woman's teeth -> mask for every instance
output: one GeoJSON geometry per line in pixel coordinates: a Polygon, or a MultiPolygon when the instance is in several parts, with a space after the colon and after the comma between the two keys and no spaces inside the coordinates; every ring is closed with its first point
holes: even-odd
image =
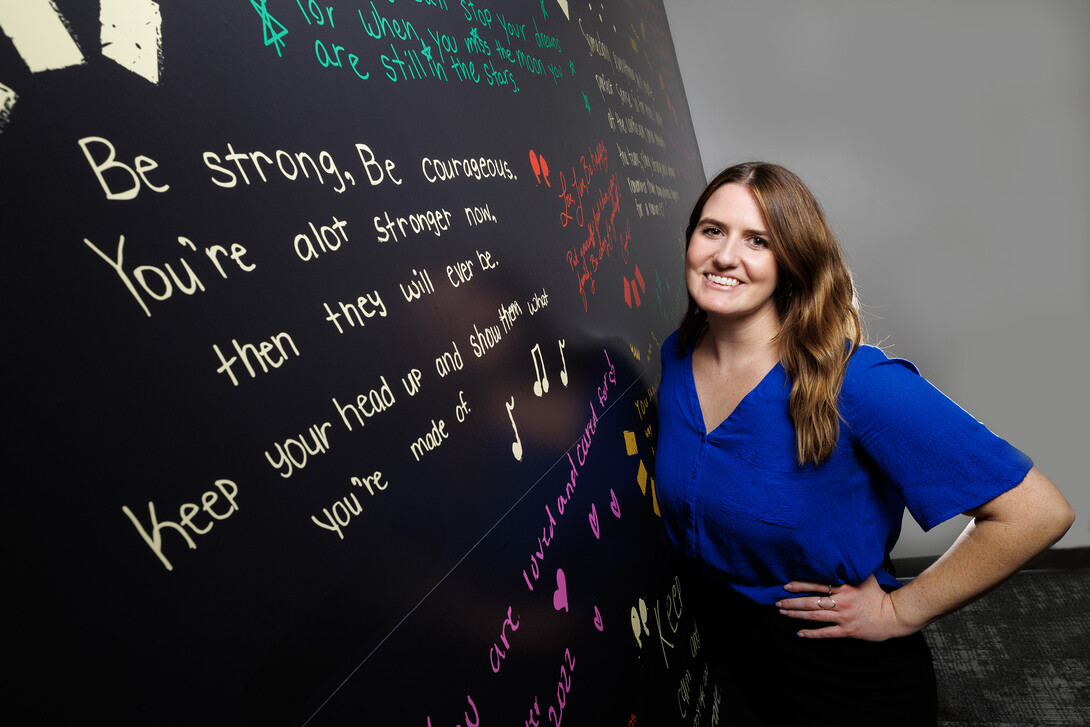
{"type": "Polygon", "coordinates": [[[736,286],[741,282],[734,277],[723,277],[710,273],[705,276],[712,282],[721,285],[732,287],[736,286]]]}

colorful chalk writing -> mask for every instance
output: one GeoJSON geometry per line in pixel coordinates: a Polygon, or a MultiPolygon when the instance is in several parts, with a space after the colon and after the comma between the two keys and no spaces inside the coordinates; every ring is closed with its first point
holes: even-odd
{"type": "MultiPolygon", "coordinates": [[[[177,263],[157,260],[153,262],[145,259],[144,264],[125,266],[125,235],[118,235],[116,249],[109,255],[95,243],[87,238],[83,239],[84,244],[114,271],[122,284],[148,318],[152,317],[151,300],[161,303],[174,297],[176,292],[188,296],[205,292],[206,288],[200,275],[196,273],[186,257],[178,257],[177,263]],[[184,272],[180,274],[175,268],[175,264],[184,272]]],[[[233,243],[230,250],[219,244],[206,245],[203,250],[206,260],[195,259],[203,263],[210,263],[223,280],[236,271],[230,265],[225,263],[224,258],[233,263],[237,269],[245,273],[252,272],[257,265],[247,259],[247,249],[238,243],[233,243]]],[[[177,235],[177,243],[195,253],[198,245],[186,237],[177,235]]]]}
{"type": "Polygon", "coordinates": [[[368,320],[376,316],[386,318],[388,314],[386,306],[382,299],[380,292],[376,289],[372,291],[363,293],[357,296],[356,300],[347,302],[335,301],[332,308],[328,302],[323,301],[322,305],[326,314],[325,320],[335,326],[338,334],[343,334],[346,330],[357,329],[363,330],[368,320]]]}
{"type": "Polygon", "coordinates": [[[511,638],[519,630],[520,619],[512,615],[512,606],[508,606],[506,616],[500,628],[500,636],[489,649],[489,661],[493,673],[498,673],[502,667],[503,662],[507,657],[507,652],[511,650],[511,638]]]}
{"type": "MultiPolygon", "coordinates": [[[[488,86],[518,94],[526,81],[538,78],[550,80],[556,86],[565,75],[565,64],[544,61],[521,46],[563,55],[563,47],[560,40],[537,27],[535,18],[530,18],[534,31],[530,34],[526,22],[465,1],[461,5],[463,18],[468,25],[466,31],[434,28],[408,18],[392,15],[372,2],[357,11],[363,38],[384,43],[376,58],[383,71],[381,77],[394,84],[412,81],[456,82],[488,86]]],[[[326,49],[320,59],[325,66],[344,66],[340,56],[343,46],[332,46],[332,53],[326,49]]],[[[369,74],[358,70],[359,57],[352,53],[348,57],[349,66],[365,80],[369,74]]],[[[568,75],[574,75],[574,63],[569,60],[568,75]]],[[[432,3],[445,11],[446,3],[432,3]]]]}
{"type": "Polygon", "coordinates": [[[233,386],[238,386],[243,369],[250,379],[256,379],[259,374],[268,374],[272,370],[280,369],[287,361],[300,356],[300,351],[291,335],[286,332],[280,332],[273,335],[267,340],[261,340],[255,343],[249,342],[239,343],[238,339],[231,339],[231,347],[226,355],[216,343],[212,347],[220,365],[215,372],[227,376],[233,386]],[[235,366],[241,359],[241,367],[236,371],[235,366]],[[229,352],[233,349],[234,355],[229,352]]]}
{"type": "MultiPolygon", "coordinates": [[[[464,720],[465,727],[479,727],[481,719],[478,709],[471,695],[466,694],[466,701],[469,707],[463,712],[463,716],[459,721],[464,720]],[[471,709],[474,717],[470,718],[470,711],[471,709]]],[[[433,727],[430,715],[427,715],[427,727],[433,727]]]]}
{"type": "Polygon", "coordinates": [[[596,276],[604,260],[609,257],[615,249],[620,249],[622,257],[627,262],[629,246],[632,237],[631,224],[627,218],[618,219],[621,209],[621,195],[616,173],[608,176],[604,187],[599,187],[590,197],[591,206],[590,219],[586,219],[583,203],[583,194],[587,191],[586,186],[576,182],[571,192],[567,190],[565,177],[561,174],[561,179],[565,184],[560,195],[564,199],[563,226],[574,221],[576,225],[585,229],[585,236],[581,242],[566,252],[566,258],[571,271],[575,274],[584,311],[589,311],[589,299],[597,293],[596,276]]]}
{"type": "MultiPolygon", "coordinates": [[[[344,714],[395,726],[589,725],[602,713],[670,726],[716,708],[715,687],[684,647],[696,629],[662,584],[653,478],[654,358],[645,335],[665,337],[684,294],[671,269],[680,210],[702,172],[685,108],[657,0],[580,6],[563,0],[517,3],[512,0],[255,0],[233,3],[108,0],[90,4],[32,1],[34,34],[0,19],[19,59],[0,87],[0,154],[5,158],[5,235],[16,242],[3,280],[25,314],[12,413],[25,431],[56,436],[59,456],[40,459],[8,510],[51,514],[51,533],[20,524],[15,533],[33,553],[32,638],[53,637],[61,649],[16,656],[36,669],[55,657],[77,704],[136,723],[205,722],[331,724],[344,714]],[[106,639],[128,654],[149,643],[178,658],[91,664],[106,639]],[[383,698],[401,693],[392,655],[419,674],[412,700],[383,698]],[[629,607],[647,603],[636,646],[626,638],[629,607]],[[25,43],[48,35],[56,46],[43,60],[25,43]],[[109,610],[74,594],[107,592],[109,610]],[[88,470],[100,473],[101,487],[82,487],[88,470]],[[97,499],[114,509],[100,519],[97,499]]],[[[71,706],[34,694],[45,722],[69,723],[71,706]]]]}
{"type": "Polygon", "coordinates": [[[669,321],[679,320],[687,301],[687,292],[684,287],[675,281],[672,287],[668,278],[664,278],[656,267],[655,274],[655,291],[658,304],[664,320],[669,321]]]}
{"type": "MultiPolygon", "coordinates": [[[[322,507],[321,518],[316,515],[311,515],[311,520],[316,526],[336,534],[339,540],[345,540],[345,529],[352,523],[354,519],[362,514],[364,507],[360,501],[356,491],[349,491],[348,495],[344,496],[336,501],[330,507],[322,507]]],[[[382,490],[386,490],[387,484],[379,482],[375,484],[382,490]]],[[[353,484],[358,486],[358,478],[352,478],[353,484]]],[[[372,488],[371,480],[367,480],[368,489],[372,488]]],[[[378,477],[382,473],[376,472],[374,476],[378,477]]],[[[372,489],[371,494],[375,494],[372,489]]]]}
{"type": "Polygon", "coordinates": [[[575,668],[575,661],[569,648],[565,648],[564,660],[560,668],[560,676],[556,688],[556,703],[548,708],[549,721],[556,727],[560,727],[562,722],[564,710],[567,702],[567,698],[572,688],[572,678],[575,668]]]}
{"type": "MultiPolygon", "coordinates": [[[[355,176],[349,171],[341,172],[331,153],[323,149],[315,156],[309,152],[288,152],[281,149],[272,150],[271,155],[262,150],[236,151],[232,142],[226,142],[226,154],[221,155],[213,151],[204,151],[201,156],[204,164],[213,174],[208,179],[218,187],[230,189],[257,184],[268,184],[273,179],[291,182],[312,180],[321,185],[330,184],[335,192],[342,193],[356,184],[355,176]]],[[[388,159],[387,173],[383,173],[368,145],[361,143],[355,146],[372,187],[380,184],[387,178],[393,179],[388,159]]]]}
{"type": "Polygon", "coordinates": [[[294,472],[303,470],[307,465],[308,458],[327,453],[330,449],[330,443],[328,429],[332,426],[330,422],[324,422],[311,425],[308,430],[297,436],[275,444],[276,458],[266,449],[265,456],[268,464],[273,467],[282,478],[290,478],[294,472]]]}
{"type": "Polygon", "coordinates": [[[227,519],[240,509],[237,501],[240,487],[233,481],[226,479],[217,479],[214,488],[207,490],[200,497],[201,506],[194,503],[185,503],[179,507],[179,517],[177,522],[158,518],[156,512],[154,502],[148,501],[148,513],[149,527],[146,529],[141,519],[126,505],[121,508],[124,514],[136,529],[139,535],[168,571],[173,571],[173,562],[164,555],[162,533],[173,531],[179,535],[191,550],[197,547],[192,535],[206,535],[211,531],[216,523],[227,519]],[[201,517],[201,525],[193,520],[201,517]],[[219,503],[220,498],[226,501],[225,505],[219,503]]]}
{"type": "Polygon", "coordinates": [[[463,179],[473,179],[479,181],[487,179],[504,179],[512,181],[518,179],[505,159],[480,156],[458,158],[454,157],[443,159],[431,157],[424,157],[421,161],[421,170],[427,182],[449,181],[463,179]]]}
{"type": "MultiPolygon", "coordinates": [[[[370,76],[369,71],[359,69],[360,57],[357,53],[350,51],[344,46],[327,38],[315,37],[313,45],[314,57],[323,68],[331,68],[350,69],[357,80],[367,81],[370,76]]],[[[314,0],[308,0],[307,7],[303,6],[302,0],[296,0],[298,8],[309,26],[320,27],[325,31],[335,31],[333,6],[321,6],[314,0]]],[[[266,45],[270,43],[269,17],[266,12],[266,45]]],[[[279,26],[283,32],[273,38],[278,41],[280,37],[288,32],[283,26],[279,26]]],[[[283,54],[278,44],[278,53],[283,54]]],[[[265,0],[261,0],[261,5],[265,6],[265,0]]],[[[250,1],[255,4],[256,0],[250,1]]]]}
{"type": "Polygon", "coordinates": [[[289,33],[285,26],[268,12],[267,5],[267,0],[251,0],[251,5],[262,21],[263,39],[265,46],[274,45],[279,56],[283,57],[283,49],[286,44],[283,38],[289,33]]]}
{"type": "MultiPolygon", "coordinates": [[[[575,496],[579,471],[587,462],[598,425],[598,416],[595,406],[596,400],[600,407],[605,407],[610,395],[609,387],[610,383],[616,383],[616,367],[609,361],[608,352],[603,351],[606,357],[607,367],[602,374],[602,385],[597,388],[597,396],[589,402],[590,415],[587,419],[580,439],[574,446],[574,458],[571,449],[564,455],[570,468],[564,488],[555,498],[556,516],[553,515],[551,504],[545,506],[547,521],[542,527],[542,534],[537,539],[537,550],[530,554],[530,571],[523,570],[522,575],[529,590],[534,591],[534,583],[541,578],[540,563],[544,561],[546,552],[555,534],[558,518],[563,518],[566,509],[575,496]]],[[[542,390],[547,392],[547,386],[542,386],[542,390]]]]}
{"type": "MultiPolygon", "coordinates": [[[[655,639],[654,646],[658,647],[665,665],[669,669],[669,659],[677,653],[684,606],[680,578],[675,576],[669,591],[661,597],[654,598],[650,607],[644,597],[639,597],[631,609],[632,632],[638,645],[642,650],[644,638],[651,637],[654,629],[655,639]]],[[[699,647],[699,637],[694,622],[694,628],[690,637],[681,632],[680,637],[688,639],[699,647]]]]}

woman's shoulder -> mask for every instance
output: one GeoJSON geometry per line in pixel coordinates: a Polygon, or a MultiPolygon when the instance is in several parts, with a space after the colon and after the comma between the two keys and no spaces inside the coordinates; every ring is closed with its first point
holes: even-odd
{"type": "Polygon", "coordinates": [[[675,329],[666,339],[665,343],[662,346],[663,350],[670,348],[676,349],[677,343],[680,333],[680,329],[675,329]]]}
{"type": "Polygon", "coordinates": [[[912,391],[921,383],[926,383],[916,366],[906,359],[889,356],[884,350],[872,345],[860,345],[849,359],[841,392],[842,403],[849,405],[865,405],[876,398],[888,402],[891,397],[912,396],[912,391]]]}
{"type": "Polygon", "coordinates": [[[680,329],[676,329],[669,335],[661,346],[660,356],[663,363],[674,362],[679,360],[685,358],[685,354],[679,353],[679,345],[680,329]]]}
{"type": "Polygon", "coordinates": [[[890,356],[882,349],[874,345],[862,344],[856,350],[849,359],[846,372],[846,379],[864,379],[873,376],[887,374],[895,376],[905,372],[919,376],[919,371],[913,363],[906,359],[890,356]]]}

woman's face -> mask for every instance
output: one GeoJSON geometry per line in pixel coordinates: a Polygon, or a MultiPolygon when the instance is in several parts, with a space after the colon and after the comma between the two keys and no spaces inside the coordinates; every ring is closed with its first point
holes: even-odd
{"type": "Polygon", "coordinates": [[[777,267],[775,258],[769,247],[769,237],[765,223],[755,200],[746,186],[732,183],[721,187],[713,193],[704,206],[700,220],[690,239],[686,255],[686,280],[689,293],[700,308],[713,318],[742,323],[757,320],[769,315],[778,323],[773,295],[777,284],[777,267]]]}

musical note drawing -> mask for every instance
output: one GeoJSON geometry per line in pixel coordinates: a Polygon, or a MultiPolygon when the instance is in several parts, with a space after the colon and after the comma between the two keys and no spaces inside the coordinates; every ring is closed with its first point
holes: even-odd
{"type": "Polygon", "coordinates": [[[560,376],[561,381],[564,387],[567,387],[568,383],[568,376],[564,354],[564,350],[566,342],[566,339],[558,340],[562,364],[562,370],[560,376]]]}
{"type": "Polygon", "coordinates": [[[537,380],[535,381],[533,389],[535,395],[540,397],[549,390],[549,384],[543,358],[539,344],[536,344],[531,350],[531,357],[534,363],[537,380]]]}
{"type": "MultiPolygon", "coordinates": [[[[534,394],[539,397],[549,392],[549,382],[545,364],[540,344],[535,344],[530,353],[534,363],[536,379],[533,388],[534,394]]],[[[563,386],[568,387],[569,378],[564,351],[567,339],[558,339],[562,369],[560,373],[560,379],[563,386]]]]}
{"type": "Polygon", "coordinates": [[[510,421],[515,434],[515,440],[512,444],[512,451],[513,455],[517,461],[521,461],[523,454],[523,448],[516,424],[513,417],[514,397],[512,396],[510,402],[505,404],[510,421]]]}

